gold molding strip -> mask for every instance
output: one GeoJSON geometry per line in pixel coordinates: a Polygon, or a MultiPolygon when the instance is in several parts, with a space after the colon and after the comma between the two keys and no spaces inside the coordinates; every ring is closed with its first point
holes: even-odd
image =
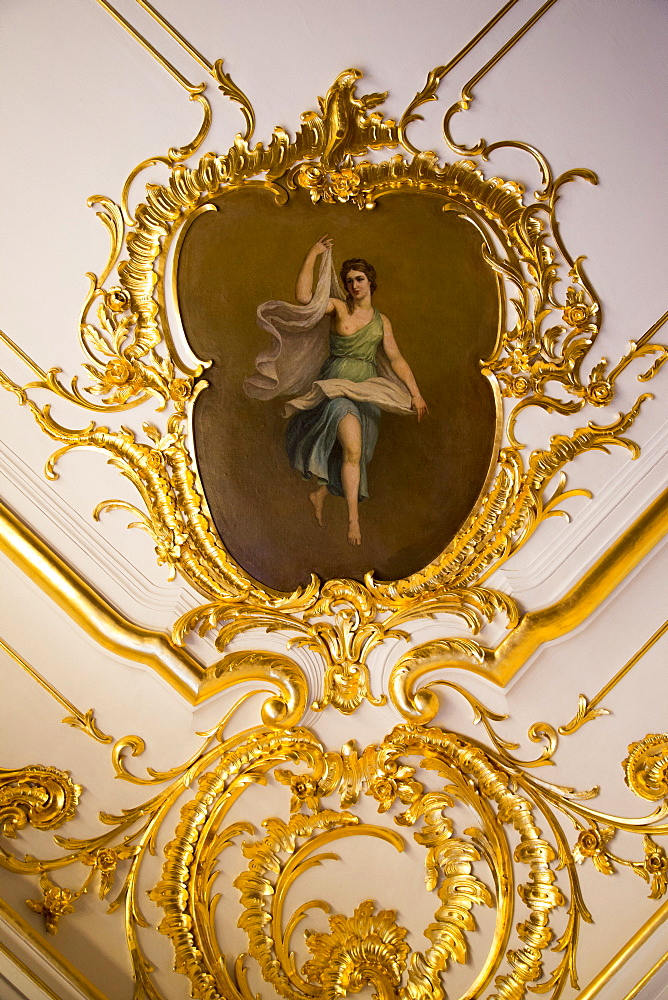
{"type": "Polygon", "coordinates": [[[151,55],[156,59],[159,63],[181,86],[191,94],[201,93],[205,85],[193,85],[138,31],[106,0],[95,0],[105,10],[151,55]]]}
{"type": "MultiPolygon", "coordinates": [[[[134,0],[138,5],[153,17],[156,22],[175,40],[179,43],[190,56],[203,68],[215,78],[214,67],[155,7],[147,0],[134,0]]],[[[434,71],[440,80],[446,76],[496,25],[519,0],[508,0],[497,12],[459,51],[445,66],[434,71]]],[[[552,4],[557,0],[551,0],[552,4]]]]}
{"type": "Polygon", "coordinates": [[[558,0],[547,0],[525,23],[470,80],[465,86],[463,92],[470,92],[497,63],[501,61],[505,56],[514,46],[542,17],[558,0]]]}
{"type": "MultiPolygon", "coordinates": [[[[50,963],[62,977],[78,989],[81,994],[88,1000],[111,1000],[96,987],[49,942],[45,939],[4,900],[0,898],[0,918],[18,934],[30,943],[35,950],[39,952],[46,962],[50,963]]],[[[24,971],[19,960],[10,952],[10,958],[24,971]]],[[[8,952],[9,950],[5,944],[3,951],[8,952]]]]}
{"type": "Polygon", "coordinates": [[[636,343],[636,347],[641,347],[651,339],[668,320],[668,309],[638,340],[636,343]]]}
{"type": "MultiPolygon", "coordinates": [[[[519,0],[509,0],[445,65],[436,68],[430,72],[425,88],[419,92],[404,113],[399,123],[399,132],[403,145],[414,155],[419,155],[420,150],[408,140],[406,132],[407,125],[416,120],[422,120],[424,116],[413,114],[417,108],[428,101],[437,100],[437,90],[441,82],[473,49],[496,25],[519,0]]],[[[139,4],[146,0],[137,0],[139,4]]]]}
{"type": "Polygon", "coordinates": [[[485,656],[485,666],[476,670],[483,675],[490,677],[500,686],[505,686],[536,650],[543,644],[570,632],[578,626],[601,604],[652,549],[668,531],[668,488],[654,501],[581,578],[563,598],[546,608],[526,613],[511,634],[485,656]]]}
{"type": "Polygon", "coordinates": [[[99,742],[108,744],[113,742],[113,737],[102,732],[97,726],[92,708],[84,714],[79,710],[22,657],[22,656],[0,637],[0,649],[4,650],[21,667],[45,690],[68,711],[73,714],[60,721],[85,732],[94,739],[99,742]]]}
{"type": "Polygon", "coordinates": [[[592,1000],[619,970],[668,918],[668,899],[654,913],[635,933],[584,989],[578,995],[578,1000],[592,1000]]]}
{"type": "Polygon", "coordinates": [[[12,513],[7,506],[0,502],[0,551],[24,572],[63,610],[89,635],[104,648],[124,658],[145,664],[154,669],[192,705],[196,702],[199,688],[206,675],[205,668],[188,652],[174,645],[165,633],[135,625],[124,617],[80,577],[27,526],[12,513]]]}
{"type": "Polygon", "coordinates": [[[581,693],[580,702],[577,713],[568,723],[559,727],[558,732],[563,735],[569,735],[575,732],[583,725],[597,716],[603,714],[610,714],[604,709],[596,710],[596,707],[605,697],[642,658],[668,630],[668,620],[666,620],[654,633],[633,655],[590,701],[581,693]]]}
{"type": "Polygon", "coordinates": [[[41,990],[49,1000],[62,1000],[47,984],[5,945],[0,940],[0,953],[4,954],[9,960],[24,976],[41,990]]]}
{"type": "Polygon", "coordinates": [[[519,0],[509,0],[483,27],[445,66],[442,73],[438,73],[441,79],[449,73],[496,25],[515,4],[519,0]]]}
{"type": "MultiPolygon", "coordinates": [[[[473,100],[473,90],[489,71],[502,60],[505,56],[558,0],[547,0],[482,67],[465,85],[462,89],[459,102],[454,103],[446,113],[444,120],[444,132],[446,140],[453,149],[464,149],[451,142],[449,131],[449,123],[452,117],[459,111],[468,110],[473,100]]],[[[476,148],[476,152],[481,152],[482,146],[480,149],[476,148]]]]}
{"type": "Polygon", "coordinates": [[[668,950],[657,961],[635,986],[627,993],[623,1000],[633,1000],[656,973],[668,960],[668,950]]]}
{"type": "MultiPolygon", "coordinates": [[[[191,705],[200,704],[228,686],[226,677],[215,677],[188,652],[174,645],[165,633],[146,629],[128,621],[73,571],[0,501],[0,549],[98,643],[116,654],[149,665],[191,705]]],[[[668,493],[667,489],[654,501],[560,601],[541,610],[525,614],[513,631],[495,650],[486,650],[484,666],[447,661],[440,665],[461,667],[491,679],[500,687],[504,687],[540,646],[573,630],[597,608],[652,549],[668,530],[668,493]]],[[[432,661],[428,671],[439,669],[439,663],[432,661]]]]}

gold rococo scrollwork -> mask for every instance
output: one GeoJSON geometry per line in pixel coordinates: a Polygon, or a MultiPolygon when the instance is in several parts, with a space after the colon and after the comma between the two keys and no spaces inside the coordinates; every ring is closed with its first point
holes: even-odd
{"type": "MultiPolygon", "coordinates": [[[[148,894],[163,912],[158,929],[173,942],[176,970],[189,978],[193,996],[213,1000],[254,1000],[259,976],[286,1000],[349,995],[370,984],[384,1000],[445,998],[445,978],[452,963],[466,964],[475,934],[477,958],[465,996],[479,996],[493,984],[495,998],[521,1000],[530,990],[556,999],[568,983],[578,990],[576,960],[581,923],[592,921],[581,891],[577,865],[589,863],[605,877],[625,866],[648,883],[653,900],[663,897],[668,887],[668,857],[656,837],[668,835],[668,800],[648,816],[624,818],[592,808],[597,789],[582,791],[541,781],[496,740],[494,748],[441,728],[402,723],[380,742],[360,750],[352,740],[338,752],[330,751],[306,727],[283,730],[260,727],[226,736],[227,725],[239,702],[217,726],[204,734],[200,749],[179,766],[136,776],[126,764],[144,751],[144,740],[132,735],[117,742],[111,754],[117,778],[150,788],[149,799],[116,815],[101,813],[102,833],[83,839],[54,837],[63,853],[43,859],[0,848],[0,865],[11,872],[38,875],[43,897],[26,901],[53,934],[97,876],[102,901],[117,887],[107,912],[123,911],[137,1000],[163,1000],[140,938],[152,924],[142,906],[141,872],[166,827],[174,832],[165,847],[162,873],[148,894]],[[394,879],[384,877],[377,889],[381,899],[361,898],[349,912],[338,912],[333,901],[311,897],[308,874],[322,865],[336,865],[343,840],[364,847],[370,837],[390,852],[380,869],[394,870],[394,858],[412,841],[419,847],[408,863],[419,870],[414,884],[433,897],[434,917],[420,937],[391,899],[394,879]],[[283,813],[262,819],[262,831],[243,818],[245,790],[272,782],[286,793],[283,813]],[[613,853],[614,838],[619,833],[642,835],[643,858],[635,862],[613,853]],[[77,864],[89,869],[79,889],[61,887],[51,876],[54,871],[77,864]],[[225,927],[236,918],[247,939],[246,952],[229,955],[225,927]],[[482,933],[476,918],[483,908],[494,910],[493,928],[482,933]],[[377,821],[361,818],[362,798],[377,810],[377,821]],[[569,822],[575,830],[575,844],[564,829],[569,822]],[[488,951],[480,957],[481,939],[488,951]]],[[[53,829],[73,816],[80,789],[62,772],[38,765],[5,775],[8,794],[15,799],[22,780],[65,790],[46,818],[33,809],[22,814],[36,829],[53,829]]],[[[665,754],[666,736],[649,736],[632,746],[624,770],[635,775],[643,771],[657,800],[656,765],[665,754]]],[[[478,704],[488,721],[499,717],[478,704]]],[[[633,791],[648,797],[633,778],[633,791]]]]}
{"type": "MultiPolygon", "coordinates": [[[[637,378],[651,379],[666,358],[666,350],[642,337],[610,371],[603,360],[586,373],[585,362],[599,332],[600,306],[579,259],[571,257],[561,241],[555,214],[562,186],[578,177],[596,183],[593,172],[576,168],[554,178],[544,157],[527,144],[514,142],[477,146],[453,163],[441,162],[433,152],[416,150],[405,134],[419,106],[434,99],[444,68],[435,69],[398,124],[379,112],[387,94],[357,95],[358,69],[342,72],[315,110],[305,113],[295,137],[276,127],[269,143],[249,145],[255,116],[248,100],[218,63],[210,69],[224,93],[241,105],[248,128],[223,156],[206,152],[193,167],[185,162],[201,147],[210,115],[204,97],[205,124],[192,144],[146,163],[160,163],[170,172],[166,184],[148,184],[144,201],[130,214],[125,191],[121,207],[102,195],[91,199],[111,237],[110,257],[100,277],[93,274],[81,316],[80,333],[89,384],[82,388],[75,376],[68,388],[55,368],[24,388],[3,377],[3,384],[29,406],[42,429],[60,445],[46,469],[54,477],[56,461],[69,451],[82,447],[100,449],[139,492],[145,509],[114,500],[99,504],[95,513],[124,508],[154,540],[158,561],[183,574],[205,596],[207,603],[181,617],[173,629],[180,643],[191,629],[216,629],[219,650],[251,627],[282,631],[323,656],[325,677],[313,705],[353,712],[364,699],[379,705],[387,695],[373,692],[366,658],[379,643],[407,637],[401,626],[417,618],[454,613],[475,634],[487,621],[504,614],[511,629],[519,617],[514,601],[483,585],[495,568],[516,553],[546,518],[559,514],[562,501],[590,494],[584,489],[566,489],[565,467],[581,453],[621,445],[637,456],[638,446],[625,436],[647,395],[642,395],[628,411],[607,422],[589,421],[570,434],[555,434],[547,446],[528,454],[517,437],[517,417],[531,406],[566,415],[613,402],[617,380],[633,361],[652,355],[652,365],[637,378]],[[404,579],[390,582],[315,579],[291,593],[277,593],[254,581],[229,555],[213,524],[199,480],[188,423],[194,400],[207,386],[201,378],[206,362],[185,370],[172,350],[162,288],[168,251],[192,216],[209,206],[212,198],[245,184],[261,184],[284,202],[297,187],[307,190],[312,200],[355,204],[365,210],[399,187],[441,193],[445,208],[463,214],[480,232],[482,254],[504,287],[514,315],[482,369],[508,403],[505,436],[489,488],[451,543],[430,565],[404,579]],[[143,423],[141,431],[91,422],[87,427],[67,427],[27,392],[45,388],[70,402],[103,413],[125,411],[155,397],[166,414],[163,426],[143,423]],[[484,176],[478,161],[506,144],[523,149],[539,166],[543,184],[531,201],[520,183],[484,176]],[[369,150],[401,150],[382,162],[358,162],[369,150]]],[[[400,687],[407,672],[403,663],[396,667],[391,687],[399,700],[410,703],[414,695],[400,687]]],[[[461,655],[480,659],[481,647],[472,639],[461,655]]],[[[461,154],[446,128],[444,137],[461,154]]]]}
{"type": "Polygon", "coordinates": [[[56,829],[74,815],[82,789],[72,781],[68,773],[53,767],[38,765],[30,765],[19,769],[0,769],[0,830],[4,836],[15,838],[18,831],[29,825],[40,830],[56,829]]]}
{"type": "Polygon", "coordinates": [[[635,794],[650,801],[658,801],[668,796],[668,734],[649,734],[642,740],[628,746],[629,755],[622,763],[626,782],[635,794]]]}

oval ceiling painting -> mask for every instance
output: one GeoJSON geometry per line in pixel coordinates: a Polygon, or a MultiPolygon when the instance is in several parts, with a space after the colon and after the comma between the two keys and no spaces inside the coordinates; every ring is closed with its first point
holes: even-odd
{"type": "Polygon", "coordinates": [[[228,552],[248,574],[272,590],[291,591],[311,577],[362,579],[369,570],[381,581],[403,578],[425,567],[443,551],[475,507],[494,463],[499,415],[493,384],[481,373],[481,362],[494,352],[501,320],[498,278],[483,258],[481,233],[436,193],[406,189],[388,192],[370,212],[349,204],[313,204],[303,191],[282,200],[264,186],[249,185],[216,198],[215,210],[199,214],[187,231],[179,254],[177,277],[179,309],[190,346],[199,357],[213,361],[205,376],[208,386],[196,400],[193,422],[197,466],[212,517],[228,552]]]}

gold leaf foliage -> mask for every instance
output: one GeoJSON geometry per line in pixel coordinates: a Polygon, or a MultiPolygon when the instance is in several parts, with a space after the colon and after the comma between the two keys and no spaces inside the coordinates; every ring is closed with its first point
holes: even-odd
{"type": "Polygon", "coordinates": [[[319,988],[324,996],[340,996],[350,992],[359,992],[365,984],[375,986],[378,997],[391,997],[401,982],[409,949],[404,939],[407,931],[396,924],[396,911],[388,910],[373,914],[374,904],[369,899],[359,905],[350,919],[338,914],[330,916],[330,932],[326,934],[305,931],[306,943],[313,956],[303,967],[302,973],[306,981],[319,988]]]}
{"type": "MultiPolygon", "coordinates": [[[[482,908],[494,910],[494,929],[485,933],[487,952],[471,971],[470,995],[479,995],[494,983],[495,997],[522,998],[528,989],[556,998],[569,980],[577,989],[576,959],[581,922],[592,920],[580,891],[576,864],[590,863],[608,878],[626,866],[647,883],[651,899],[662,898],[668,886],[668,859],[659,838],[668,835],[668,801],[646,817],[628,819],[604,813],[588,804],[598,790],[582,791],[541,781],[500,742],[492,748],[435,727],[400,724],[385,739],[360,751],[352,740],[338,752],[328,751],[309,729],[256,728],[225,737],[230,714],[203,736],[202,747],[181,765],[140,778],[128,771],[123,756],[143,753],[144,740],[132,735],[116,742],[112,756],[118,778],[152,788],[150,799],[114,815],[101,812],[102,833],[82,839],[54,837],[62,854],[41,859],[0,848],[0,865],[10,872],[39,875],[42,898],[27,900],[52,934],[97,877],[100,898],[106,900],[118,879],[108,913],[122,911],[138,1000],[162,997],[140,938],[152,925],[140,902],[140,875],[163,830],[174,831],[165,847],[162,874],[149,895],[164,913],[158,929],[172,940],[176,970],[189,978],[193,996],[210,1000],[252,1000],[256,994],[250,978],[260,976],[283,997],[344,996],[369,985],[389,1000],[445,999],[445,977],[452,963],[467,964],[473,935],[481,948],[477,915],[482,908]],[[392,898],[393,878],[382,880],[377,901],[364,891],[348,913],[339,913],[329,900],[310,897],[309,874],[322,865],[337,866],[343,840],[363,851],[370,838],[402,854],[410,837],[423,857],[423,875],[416,874],[414,892],[426,892],[433,900],[433,918],[423,932],[429,946],[421,950],[392,898]],[[271,781],[288,796],[283,814],[265,817],[262,833],[242,815],[245,790],[271,781]],[[619,831],[643,836],[643,859],[631,861],[612,852],[619,831]],[[248,941],[245,953],[228,954],[224,924],[236,918],[248,941]],[[86,873],[78,890],[59,886],[50,873],[78,863],[86,873]],[[378,821],[365,820],[356,808],[362,795],[376,807],[378,821]],[[302,926],[302,960],[297,959],[296,933],[302,926]],[[566,834],[564,820],[575,829],[574,845],[566,834]],[[223,859],[241,858],[241,869],[223,859]],[[552,962],[550,949],[562,956],[552,962]]],[[[73,786],[47,830],[72,815],[78,786],[73,786]]],[[[58,779],[69,789],[63,772],[35,766],[30,771],[58,779]]],[[[29,810],[22,815],[39,830],[40,816],[29,810]]]]}

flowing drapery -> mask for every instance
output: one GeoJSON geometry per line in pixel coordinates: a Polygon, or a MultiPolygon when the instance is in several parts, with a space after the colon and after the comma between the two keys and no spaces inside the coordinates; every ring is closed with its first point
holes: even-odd
{"type": "Polygon", "coordinates": [[[405,414],[411,412],[411,397],[403,382],[395,375],[381,345],[376,354],[377,376],[361,382],[353,382],[346,379],[317,379],[324,362],[329,355],[330,316],[326,312],[330,298],[345,299],[333,267],[331,248],[323,253],[319,275],[312,298],[306,305],[274,300],[265,301],[257,308],[257,322],[272,338],[270,345],[256,357],[256,373],[244,379],[244,390],[249,397],[265,400],[281,397],[291,397],[284,407],[284,416],[289,417],[297,412],[313,408],[325,399],[345,397],[360,402],[372,403],[387,411],[405,414]]]}

